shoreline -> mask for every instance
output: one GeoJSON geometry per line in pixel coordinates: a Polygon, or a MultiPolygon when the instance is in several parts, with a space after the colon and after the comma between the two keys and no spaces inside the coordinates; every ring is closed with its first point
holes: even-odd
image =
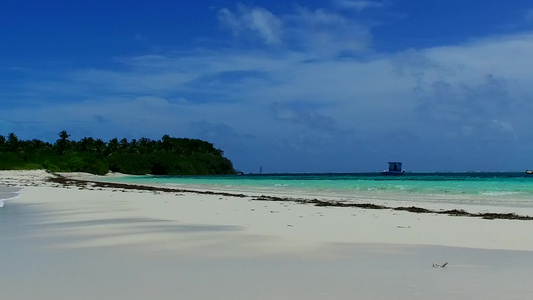
{"type": "MultiPolygon", "coordinates": [[[[78,175],[72,177],[65,173],[64,175],[60,174],[53,174],[55,177],[48,179],[52,182],[68,186],[73,186],[84,187],[89,184],[95,187],[125,189],[129,189],[143,191],[155,191],[171,193],[191,193],[209,195],[215,195],[237,197],[241,198],[250,197],[254,200],[260,201],[293,202],[301,204],[309,204],[321,207],[347,207],[365,209],[378,209],[398,211],[405,211],[413,213],[428,214],[439,214],[458,217],[472,217],[492,220],[496,219],[533,221],[533,215],[523,215],[512,212],[503,213],[495,212],[469,212],[464,209],[459,209],[455,208],[451,209],[431,209],[413,205],[407,206],[391,206],[366,202],[358,203],[350,203],[340,200],[320,200],[316,198],[310,199],[304,196],[295,198],[269,195],[257,195],[220,191],[195,190],[184,188],[172,188],[153,185],[122,183],[84,179],[88,176],[78,175]]],[[[110,177],[115,177],[123,175],[114,174],[110,177]]]]}
{"type": "MultiPolygon", "coordinates": [[[[530,215],[520,215],[514,212],[502,212],[486,211],[479,213],[468,212],[462,209],[435,206],[434,204],[428,208],[411,205],[389,206],[365,202],[347,203],[333,199],[320,199],[303,196],[298,198],[217,191],[192,190],[152,185],[140,185],[99,181],[100,176],[81,173],[54,174],[41,171],[0,171],[1,181],[7,185],[23,187],[21,198],[25,197],[24,188],[52,188],[48,192],[64,190],[76,191],[75,195],[83,201],[92,199],[91,193],[97,192],[104,193],[105,197],[119,197],[125,204],[130,200],[143,216],[150,210],[157,211],[153,219],[167,218],[171,220],[178,217],[161,211],[161,203],[153,201],[157,198],[165,198],[164,204],[173,204],[178,209],[188,209],[192,218],[188,216],[178,216],[196,224],[201,220],[202,224],[239,226],[254,235],[281,237],[290,240],[294,238],[299,242],[312,240],[312,243],[370,243],[402,245],[429,245],[489,249],[518,250],[533,251],[533,241],[530,242],[524,229],[533,229],[530,215]],[[369,226],[369,232],[355,238],[348,234],[348,223],[357,226],[369,226]],[[301,222],[306,227],[316,229],[308,239],[300,238],[311,232],[294,230],[295,226],[301,222]],[[219,213],[210,216],[206,213],[217,208],[227,214],[226,218],[221,218],[219,213]],[[424,227],[434,227],[437,235],[441,230],[447,234],[442,238],[432,234],[424,227]],[[316,219],[317,224],[311,224],[300,211],[307,212],[316,219]],[[282,218],[283,227],[273,223],[273,216],[282,218]],[[486,232],[478,239],[472,239],[467,234],[475,234],[486,232]],[[337,231],[347,235],[329,232],[323,228],[330,226],[337,231]],[[255,227],[253,215],[259,215],[260,225],[255,227]],[[127,198],[118,196],[118,193],[130,194],[127,198]],[[144,201],[134,200],[132,195],[139,196],[144,201]],[[288,233],[297,231],[301,236],[288,233]],[[180,202],[187,205],[180,207],[180,202]],[[496,239],[486,234],[492,234],[496,239]]],[[[44,196],[45,203],[50,197],[44,196]]]]}
{"type": "Polygon", "coordinates": [[[530,238],[533,222],[529,221],[450,216],[433,213],[415,213],[398,210],[327,206],[287,201],[256,200],[254,195],[199,193],[192,191],[162,190],[158,186],[139,190],[89,181],[74,181],[66,185],[48,180],[52,175],[42,171],[1,171],[0,183],[22,187],[21,197],[0,208],[0,252],[4,256],[0,259],[2,294],[7,299],[147,299],[272,299],[424,299],[521,299],[533,294],[533,287],[525,282],[531,273],[529,267],[533,260],[533,242],[530,238]]]}

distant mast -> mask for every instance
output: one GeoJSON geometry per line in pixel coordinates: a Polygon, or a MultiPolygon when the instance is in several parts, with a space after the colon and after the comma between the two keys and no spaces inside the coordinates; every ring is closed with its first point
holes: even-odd
{"type": "Polygon", "coordinates": [[[259,169],[259,174],[262,174],[263,170],[263,168],[261,165],[259,169]]]}

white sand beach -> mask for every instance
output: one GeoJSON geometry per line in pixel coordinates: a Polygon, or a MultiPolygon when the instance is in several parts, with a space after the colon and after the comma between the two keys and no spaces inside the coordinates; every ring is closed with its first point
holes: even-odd
{"type": "MultiPolygon", "coordinates": [[[[533,271],[533,221],[511,220],[488,220],[479,218],[344,207],[323,207],[293,202],[259,201],[252,195],[246,197],[188,192],[175,193],[96,187],[90,184],[83,187],[63,185],[46,181],[51,175],[43,171],[0,171],[0,184],[22,187],[21,197],[6,202],[0,213],[0,299],[317,299],[526,299],[533,296],[533,287],[528,283],[533,271]],[[446,268],[436,268],[432,265],[447,263],[446,268]]],[[[520,214],[533,215],[533,210],[521,209],[520,214]]],[[[494,211],[508,212],[506,207],[495,207],[494,211]]]]}

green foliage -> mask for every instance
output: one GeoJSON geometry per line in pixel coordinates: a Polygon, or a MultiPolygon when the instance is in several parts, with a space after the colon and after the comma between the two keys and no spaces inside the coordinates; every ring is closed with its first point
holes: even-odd
{"type": "Polygon", "coordinates": [[[145,155],[140,154],[136,153],[117,153],[106,157],[109,165],[109,170],[113,172],[119,172],[121,173],[139,175],[150,174],[151,166],[150,162],[145,155]]]}
{"type": "Polygon", "coordinates": [[[45,169],[54,172],[59,172],[60,170],[60,168],[56,165],[48,160],[45,160],[41,165],[43,169],[45,169]]]}
{"type": "Polygon", "coordinates": [[[78,172],[87,172],[95,174],[105,174],[110,171],[128,174],[189,175],[235,174],[231,161],[223,156],[223,151],[215,148],[211,143],[202,140],[182,138],[173,138],[167,135],[163,136],[161,140],[151,140],[147,138],[134,139],[130,142],[126,139],[111,139],[107,144],[103,140],[86,137],[77,142],[69,140],[70,135],[65,131],[60,131],[58,140],[53,144],[34,139],[26,141],[19,140],[14,133],[10,133],[7,138],[0,135],[0,169],[38,169],[42,168],[53,171],[78,172]]]}
{"type": "Polygon", "coordinates": [[[23,165],[25,164],[22,156],[15,153],[0,153],[0,169],[6,170],[7,169],[12,169],[17,170],[22,169],[23,165]]]}

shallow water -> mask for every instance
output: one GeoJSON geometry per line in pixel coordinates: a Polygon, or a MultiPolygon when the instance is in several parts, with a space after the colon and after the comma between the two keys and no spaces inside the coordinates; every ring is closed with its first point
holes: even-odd
{"type": "Polygon", "coordinates": [[[406,173],[400,176],[386,176],[374,173],[336,174],[276,174],[254,175],[214,176],[137,176],[118,178],[112,178],[113,181],[136,183],[162,184],[176,187],[233,191],[243,191],[259,193],[275,193],[287,195],[306,195],[318,197],[335,197],[347,200],[353,199],[402,200],[426,202],[513,206],[524,207],[533,207],[533,176],[522,173],[406,173]]]}
{"type": "Polygon", "coordinates": [[[14,199],[18,197],[20,193],[20,189],[11,187],[3,186],[5,185],[0,185],[0,207],[3,207],[4,203],[4,201],[14,199]]]}

